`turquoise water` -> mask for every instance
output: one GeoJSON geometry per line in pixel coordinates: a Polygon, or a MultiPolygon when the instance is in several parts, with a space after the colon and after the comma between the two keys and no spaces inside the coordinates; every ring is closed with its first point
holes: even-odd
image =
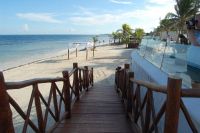
{"type": "MultiPolygon", "coordinates": [[[[92,41],[92,37],[94,37],[94,35],[0,35],[0,70],[4,70],[9,68],[16,67],[16,66],[28,63],[38,60],[58,55],[63,54],[69,48],[77,47],[72,43],[77,42],[87,42],[92,41]]],[[[103,44],[103,40],[104,40],[104,44],[109,42],[109,37],[106,35],[100,35],[99,34],[98,39],[101,43],[98,45],[103,44]]],[[[79,49],[83,48],[86,46],[80,45],[79,44],[79,49]]]]}

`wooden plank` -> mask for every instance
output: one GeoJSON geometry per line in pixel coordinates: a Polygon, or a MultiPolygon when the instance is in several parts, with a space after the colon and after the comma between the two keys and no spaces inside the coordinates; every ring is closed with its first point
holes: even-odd
{"type": "Polygon", "coordinates": [[[164,133],[177,133],[178,131],[179,112],[180,108],[181,89],[182,81],[183,80],[178,77],[170,77],[168,78],[167,93],[167,98],[166,107],[165,118],[165,122],[164,133]]]}
{"type": "Polygon", "coordinates": [[[111,123],[115,122],[119,120],[121,120],[121,122],[124,122],[122,124],[127,122],[127,120],[124,116],[124,114],[73,114],[73,119],[65,120],[61,122],[61,124],[70,123],[75,123],[73,124],[78,123],[111,123]]]}
{"type": "Polygon", "coordinates": [[[126,133],[131,133],[131,131],[127,128],[123,128],[123,127],[119,125],[107,124],[73,124],[69,125],[65,125],[65,127],[59,128],[55,131],[53,132],[56,133],[60,133],[64,132],[71,133],[103,133],[108,132],[123,133],[121,132],[126,133]]]}
{"type": "Polygon", "coordinates": [[[129,122],[126,116],[125,110],[121,101],[121,99],[117,94],[113,86],[107,86],[103,87],[97,86],[91,89],[81,97],[79,101],[75,103],[72,109],[72,115],[71,119],[66,119],[60,122],[57,126],[53,131],[53,132],[58,133],[66,132],[73,133],[88,133],[93,132],[91,133],[113,132],[120,133],[118,132],[129,133],[133,132],[129,122]]]}
{"type": "Polygon", "coordinates": [[[9,98],[7,93],[6,90],[5,82],[4,77],[2,72],[0,72],[0,132],[8,132],[13,133],[14,131],[13,123],[12,118],[12,114],[9,104],[9,98]]]}

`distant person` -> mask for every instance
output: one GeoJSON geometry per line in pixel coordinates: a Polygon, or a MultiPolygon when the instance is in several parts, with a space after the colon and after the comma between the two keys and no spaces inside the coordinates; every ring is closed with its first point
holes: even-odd
{"type": "Polygon", "coordinates": [[[192,45],[196,46],[200,46],[200,14],[197,15],[193,18],[190,20],[186,22],[188,33],[188,37],[192,45]]]}
{"type": "Polygon", "coordinates": [[[180,42],[182,44],[188,44],[188,40],[183,34],[179,34],[180,42]]]}

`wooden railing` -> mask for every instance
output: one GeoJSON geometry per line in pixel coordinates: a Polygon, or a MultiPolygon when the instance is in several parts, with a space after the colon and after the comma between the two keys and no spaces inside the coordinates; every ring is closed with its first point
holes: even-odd
{"type": "Polygon", "coordinates": [[[12,112],[10,106],[11,105],[18,113],[24,120],[23,130],[22,131],[23,133],[27,132],[27,127],[30,126],[34,132],[43,133],[50,130],[55,127],[47,128],[48,115],[50,114],[55,122],[54,126],[60,121],[66,118],[71,118],[71,107],[74,101],[79,100],[80,95],[83,90],[88,91],[88,87],[93,86],[93,68],[89,69],[86,65],[84,68],[79,68],[77,63],[73,63],[73,70],[70,72],[66,71],[62,71],[63,77],[59,78],[50,78],[34,79],[18,82],[5,82],[4,77],[2,72],[0,72],[0,133],[11,133],[15,132],[14,129],[12,117],[12,112]],[[28,107],[25,113],[15,100],[11,97],[7,91],[13,89],[20,89],[26,87],[32,87],[32,91],[28,107]],[[38,86],[39,84],[43,84],[48,82],[51,86],[47,102],[45,99],[47,96],[43,96],[38,86]],[[35,104],[37,123],[37,126],[30,118],[31,110],[35,104]],[[64,114],[62,117],[61,110],[61,106],[64,102],[64,114]],[[60,90],[57,84],[58,82],[62,82],[62,86],[60,90]],[[42,109],[42,103],[45,107],[45,110],[42,109]],[[53,101],[53,108],[51,104],[52,99],[53,101]]]}
{"type": "Polygon", "coordinates": [[[138,131],[146,133],[156,132],[154,133],[163,132],[162,129],[163,129],[165,133],[177,133],[178,131],[179,117],[179,113],[180,109],[181,109],[193,133],[198,133],[197,127],[195,125],[182,99],[183,98],[200,98],[200,89],[181,89],[182,80],[176,77],[169,77],[168,80],[167,86],[161,86],[150,82],[139,80],[134,79],[134,72],[130,72],[129,68],[129,64],[125,64],[123,69],[120,67],[116,68],[116,73],[115,80],[117,91],[121,94],[122,100],[126,106],[127,115],[133,123],[137,125],[138,131]],[[156,114],[155,107],[154,93],[160,93],[166,95],[166,99],[162,105],[161,105],[156,114]],[[164,114],[165,114],[164,124],[161,130],[158,128],[158,124],[164,114]]]}

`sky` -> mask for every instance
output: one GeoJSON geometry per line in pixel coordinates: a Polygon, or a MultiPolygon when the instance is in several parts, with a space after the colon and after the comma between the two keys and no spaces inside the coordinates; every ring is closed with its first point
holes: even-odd
{"type": "Polygon", "coordinates": [[[125,23],[129,24],[133,29],[138,28],[143,28],[145,32],[149,32],[159,25],[159,21],[169,12],[174,12],[174,8],[175,2],[174,0],[0,0],[0,34],[106,34],[121,28],[121,25],[125,23]]]}

